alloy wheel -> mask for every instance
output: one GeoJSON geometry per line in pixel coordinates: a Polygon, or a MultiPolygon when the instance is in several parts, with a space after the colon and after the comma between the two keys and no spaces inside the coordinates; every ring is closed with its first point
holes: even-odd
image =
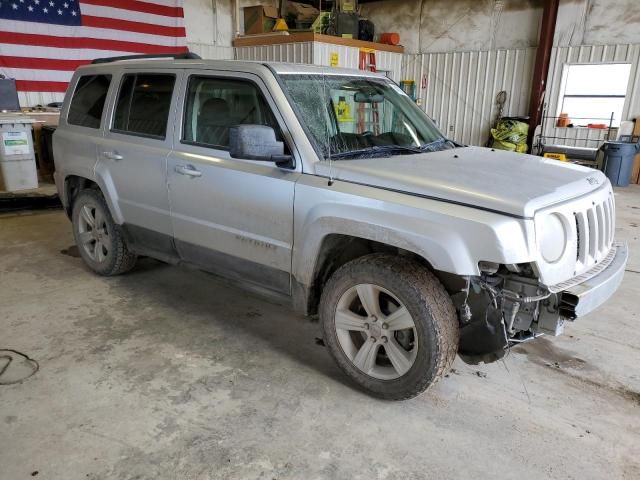
{"type": "Polygon", "coordinates": [[[416,325],[409,311],[396,296],[382,287],[372,284],[359,284],[352,287],[342,294],[336,308],[334,323],[338,341],[342,350],[356,368],[373,378],[385,380],[394,380],[403,376],[409,371],[415,362],[418,348],[416,325]]]}
{"type": "Polygon", "coordinates": [[[79,238],[81,246],[93,261],[100,263],[105,261],[112,247],[112,243],[109,234],[104,214],[96,205],[87,203],[81,207],[78,223],[79,238]]]}

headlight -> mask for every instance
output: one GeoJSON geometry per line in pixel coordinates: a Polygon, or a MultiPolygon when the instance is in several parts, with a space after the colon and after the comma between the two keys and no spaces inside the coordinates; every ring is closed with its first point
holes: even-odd
{"type": "Polygon", "coordinates": [[[537,223],[537,228],[536,235],[538,239],[538,245],[542,256],[546,262],[551,263],[557,262],[563,255],[567,244],[567,233],[562,219],[556,214],[544,215],[537,223]]]}

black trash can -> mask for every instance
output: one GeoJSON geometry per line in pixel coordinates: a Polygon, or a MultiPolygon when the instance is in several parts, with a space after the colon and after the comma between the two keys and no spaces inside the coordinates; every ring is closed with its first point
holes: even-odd
{"type": "Polygon", "coordinates": [[[640,149],[640,143],[627,143],[615,141],[606,141],[602,147],[604,154],[604,173],[610,180],[612,185],[625,187],[629,185],[632,172],[635,155],[640,149]]]}
{"type": "Polygon", "coordinates": [[[55,168],[53,155],[52,140],[53,134],[57,127],[52,125],[43,125],[41,128],[41,133],[40,138],[41,146],[40,150],[41,154],[39,161],[40,176],[44,180],[53,182],[53,175],[55,168]]]}

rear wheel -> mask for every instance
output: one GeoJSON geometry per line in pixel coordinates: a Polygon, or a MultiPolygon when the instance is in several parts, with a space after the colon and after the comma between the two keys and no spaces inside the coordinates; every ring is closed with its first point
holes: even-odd
{"type": "Polygon", "coordinates": [[[74,236],[81,256],[86,264],[98,274],[108,276],[121,274],[133,269],[137,256],[129,251],[120,228],[113,220],[103,196],[97,189],[87,189],[79,193],[73,204],[72,219],[74,236]]]}
{"type": "Polygon", "coordinates": [[[332,356],[349,377],[370,393],[381,398],[397,400],[410,398],[419,395],[448,372],[457,352],[459,333],[457,316],[449,295],[434,275],[422,266],[406,258],[383,254],[372,254],[345,264],[329,280],[321,297],[320,314],[326,343],[332,356]]]}

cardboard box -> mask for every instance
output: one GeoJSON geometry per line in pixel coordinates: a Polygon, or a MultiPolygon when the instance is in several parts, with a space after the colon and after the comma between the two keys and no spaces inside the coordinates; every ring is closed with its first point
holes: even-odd
{"type": "Polygon", "coordinates": [[[256,6],[246,7],[243,9],[244,17],[244,34],[260,34],[272,31],[278,17],[279,17],[277,8],[274,6],[267,6],[260,5],[256,6]]]}
{"type": "Polygon", "coordinates": [[[317,18],[320,13],[318,9],[312,6],[296,2],[287,2],[287,11],[288,15],[295,17],[296,20],[300,22],[313,22],[317,18]]]}
{"type": "Polygon", "coordinates": [[[640,153],[635,156],[630,183],[636,184],[640,184],[640,153]]]}
{"type": "Polygon", "coordinates": [[[357,0],[339,0],[339,9],[341,12],[350,13],[355,13],[357,9],[357,0]]]}

